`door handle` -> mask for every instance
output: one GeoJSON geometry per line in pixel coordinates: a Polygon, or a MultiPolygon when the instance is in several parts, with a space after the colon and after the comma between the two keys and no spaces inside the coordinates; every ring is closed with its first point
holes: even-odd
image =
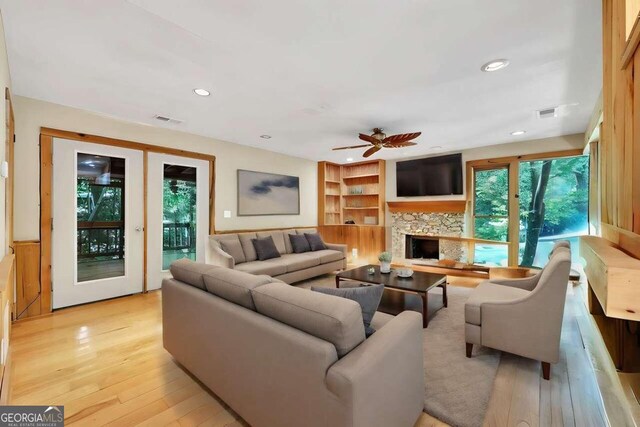
{"type": "Polygon", "coordinates": [[[139,232],[142,231],[142,227],[139,226],[135,228],[135,231],[139,232]]]}

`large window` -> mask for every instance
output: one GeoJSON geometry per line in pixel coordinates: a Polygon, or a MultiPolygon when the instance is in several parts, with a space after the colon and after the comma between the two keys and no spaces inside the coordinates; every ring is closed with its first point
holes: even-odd
{"type": "Polygon", "coordinates": [[[551,248],[558,239],[571,241],[574,262],[578,261],[578,237],[589,232],[589,157],[581,155],[576,151],[574,156],[562,157],[553,157],[554,152],[535,156],[526,156],[474,161],[468,162],[468,172],[474,178],[469,182],[474,186],[468,190],[473,197],[472,225],[473,237],[478,240],[474,243],[473,260],[476,264],[495,265],[514,265],[542,267],[546,265],[551,248]]]}
{"type": "Polygon", "coordinates": [[[544,267],[555,241],[562,239],[571,241],[573,251],[574,261],[578,261],[578,237],[588,233],[589,156],[572,157],[520,162],[519,171],[519,214],[520,218],[519,249],[519,265],[544,267]]]}

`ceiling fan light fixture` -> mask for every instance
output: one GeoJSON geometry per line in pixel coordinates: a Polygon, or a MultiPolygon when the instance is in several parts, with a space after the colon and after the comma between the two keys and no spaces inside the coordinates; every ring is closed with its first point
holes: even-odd
{"type": "Polygon", "coordinates": [[[490,61],[482,65],[481,70],[484,72],[492,72],[500,70],[508,66],[510,62],[506,59],[496,59],[491,61],[490,61]]]}

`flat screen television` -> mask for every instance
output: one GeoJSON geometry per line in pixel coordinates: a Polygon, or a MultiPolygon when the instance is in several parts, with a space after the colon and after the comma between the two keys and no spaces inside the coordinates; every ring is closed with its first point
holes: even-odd
{"type": "Polygon", "coordinates": [[[420,159],[398,162],[396,164],[396,175],[397,197],[433,196],[440,195],[459,195],[463,194],[462,154],[453,154],[444,156],[424,158],[420,159]]]}

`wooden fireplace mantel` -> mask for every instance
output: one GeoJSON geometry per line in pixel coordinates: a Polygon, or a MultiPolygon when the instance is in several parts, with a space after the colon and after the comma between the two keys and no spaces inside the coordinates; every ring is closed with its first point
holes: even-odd
{"type": "Polygon", "coordinates": [[[413,212],[436,213],[464,213],[466,209],[466,200],[440,200],[438,201],[391,201],[387,202],[390,212],[395,213],[409,213],[413,212]]]}

